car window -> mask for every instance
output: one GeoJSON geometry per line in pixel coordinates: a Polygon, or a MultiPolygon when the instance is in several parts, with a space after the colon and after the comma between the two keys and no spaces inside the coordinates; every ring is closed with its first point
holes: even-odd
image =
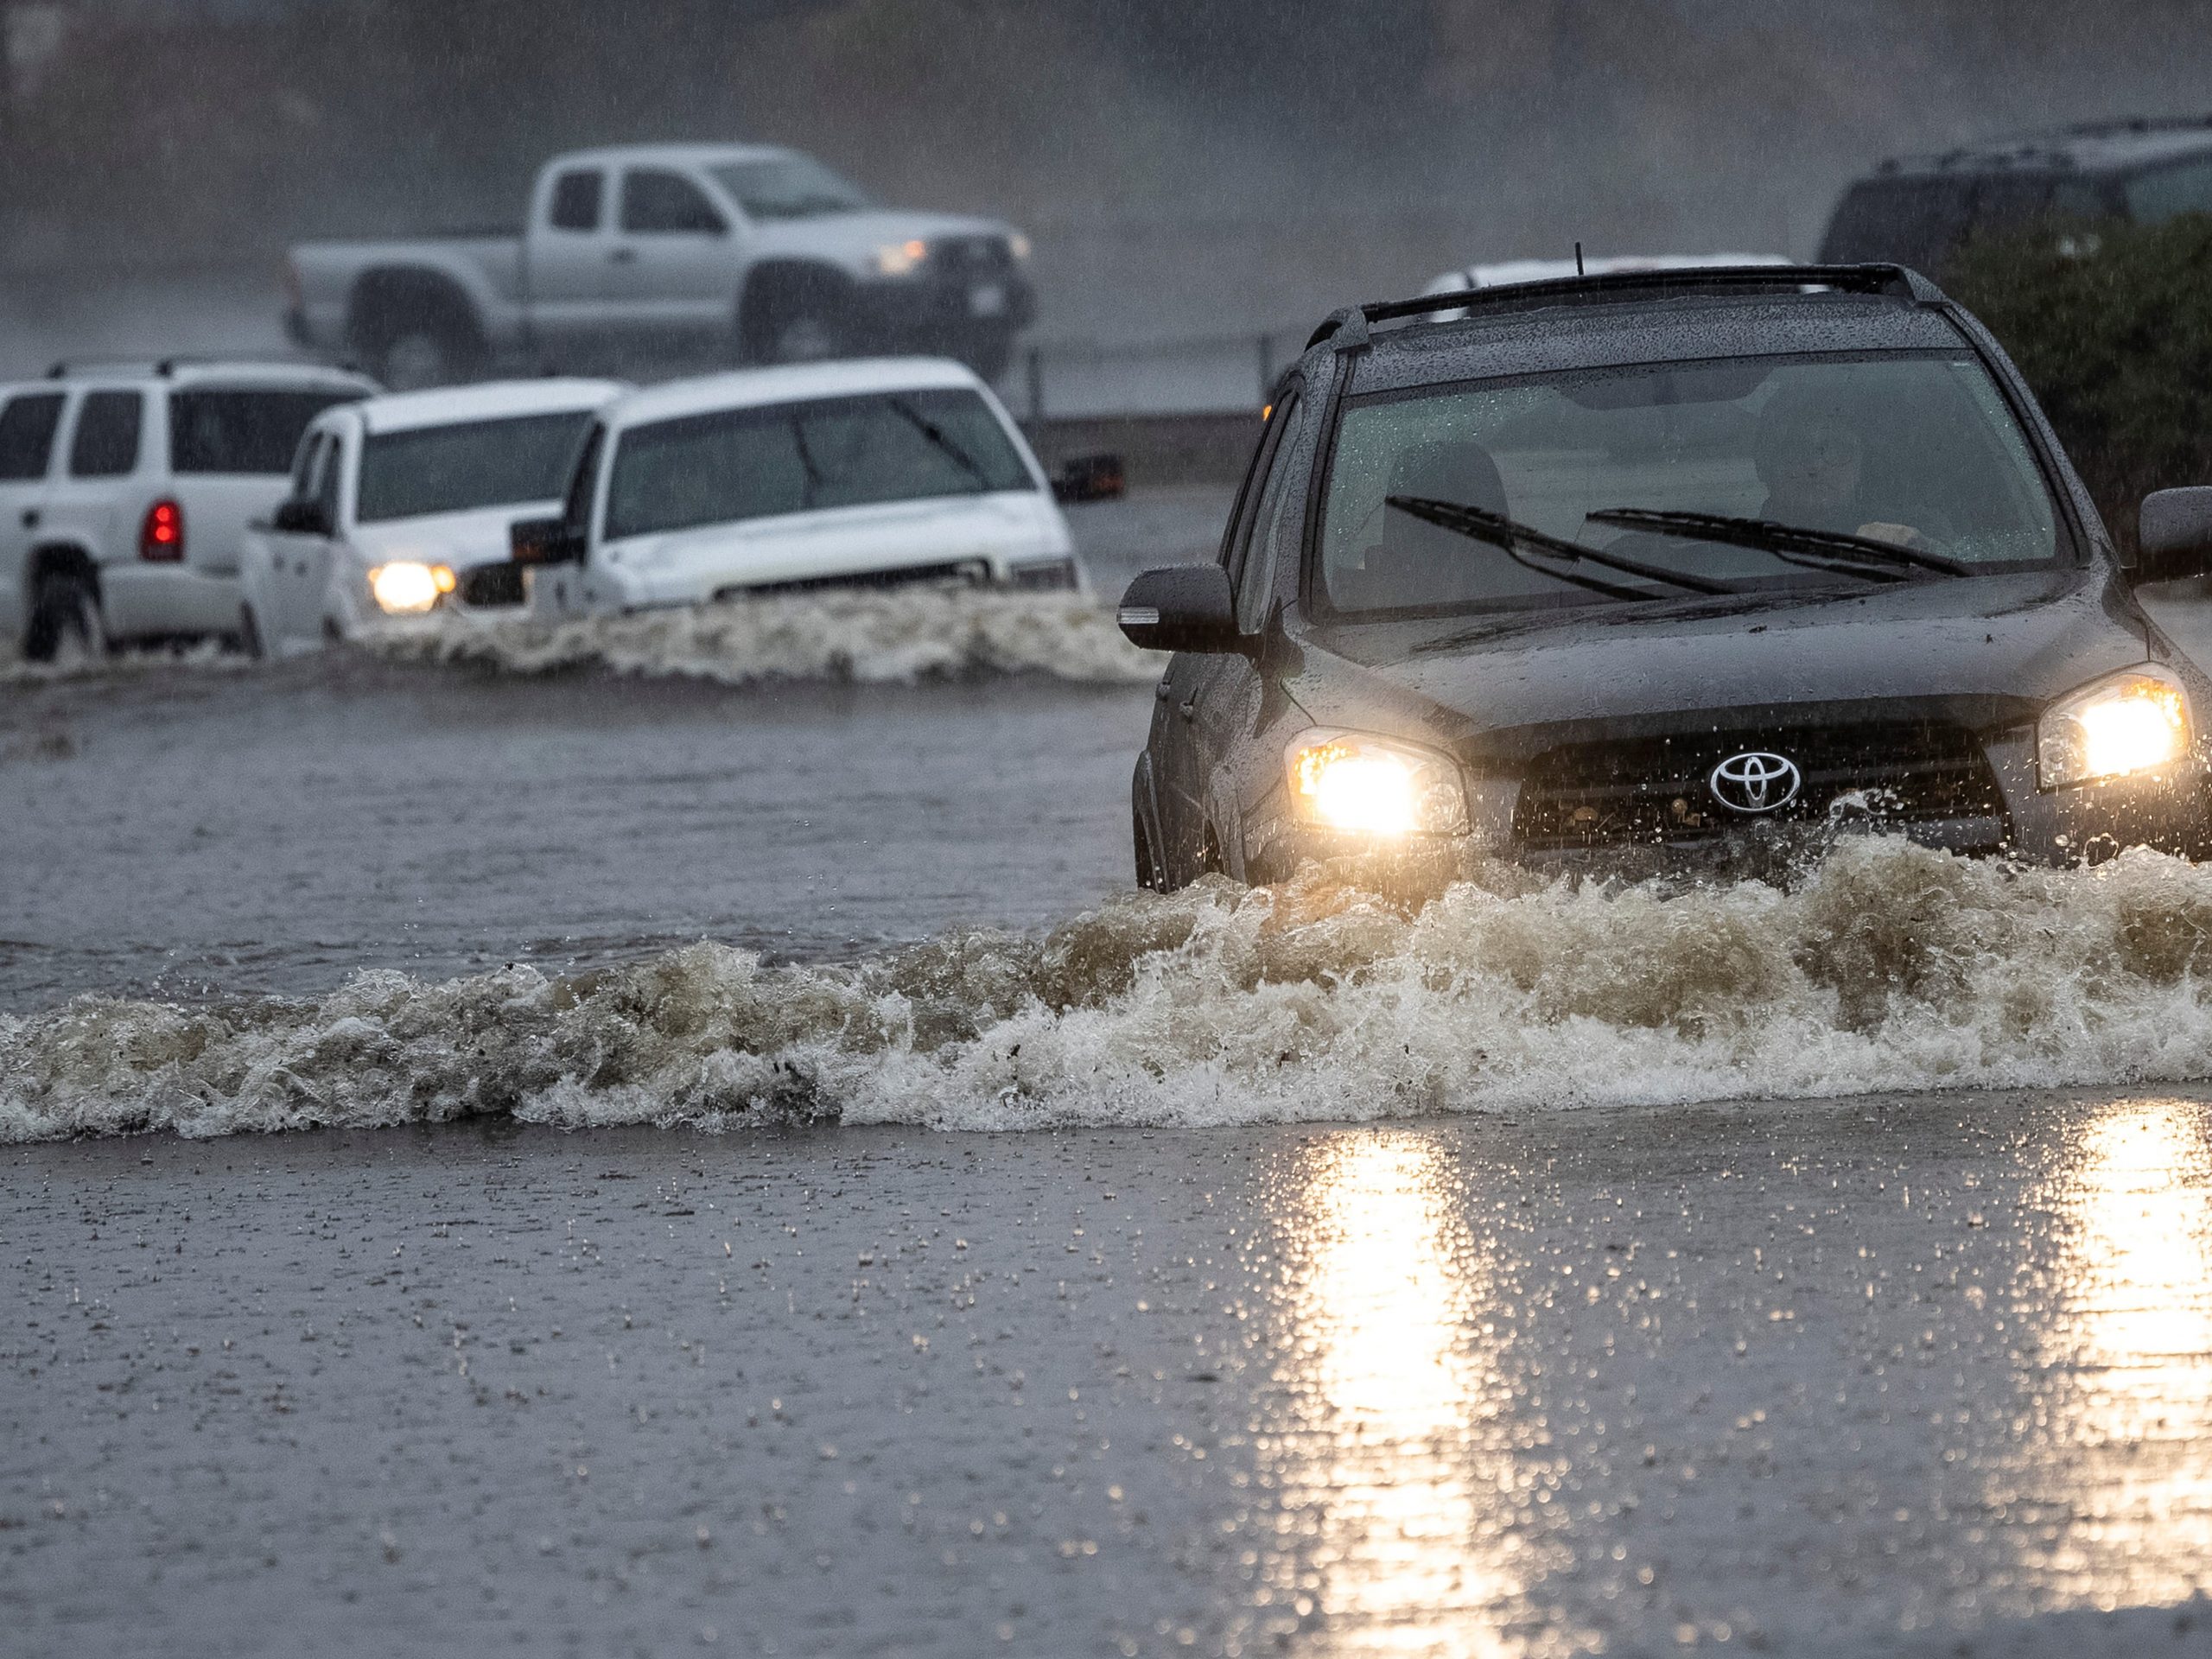
{"type": "Polygon", "coordinates": [[[804,156],[788,156],[717,165],[708,171],[748,216],[757,219],[790,220],[868,211],[875,205],[862,191],[822,164],[804,156]]]}
{"type": "Polygon", "coordinates": [[[604,194],[604,174],[596,168],[564,171],[554,181],[547,219],[553,229],[575,232],[590,232],[600,229],[604,194]]]}
{"type": "Polygon", "coordinates": [[[704,524],[882,502],[1037,489],[1035,481],[988,406],[971,390],[944,389],[831,399],[709,413],[635,428],[621,435],[614,461],[605,534],[610,540],[704,524]]]}
{"type": "Polygon", "coordinates": [[[1236,591],[1239,626],[1245,632],[1255,632],[1264,620],[1276,557],[1281,550],[1284,518],[1292,497],[1288,480],[1301,460],[1294,440],[1300,416],[1300,397],[1295,391],[1287,393],[1270,415],[1264,478],[1256,503],[1239,529],[1236,543],[1230,549],[1230,573],[1236,591]]]}
{"type": "Polygon", "coordinates": [[[357,487],[356,521],[364,524],[558,499],[568,484],[591,413],[575,410],[371,435],[364,440],[357,487]]]}
{"type": "Polygon", "coordinates": [[[25,481],[45,477],[65,400],[60,392],[41,392],[20,395],[9,401],[0,414],[0,481],[25,481]]]}
{"type": "Polygon", "coordinates": [[[622,190],[621,227],[626,232],[656,234],[684,233],[720,233],[728,229],[721,215],[697,186],[679,175],[664,170],[632,170],[626,175],[622,190]]]}
{"type": "Polygon", "coordinates": [[[2126,181],[2123,189],[2131,217],[2141,224],[2162,224],[2183,214],[2212,213],[2212,155],[2139,175],[2126,181]]]}
{"type": "Polygon", "coordinates": [[[1962,238],[1968,222],[1973,186],[1969,179],[1947,177],[1866,180],[1851,188],[1839,205],[1818,256],[1823,263],[1897,262],[1926,270],[1940,270],[1962,238]]]}
{"type": "Polygon", "coordinates": [[[324,524],[334,531],[339,523],[340,498],[344,470],[342,464],[342,439],[334,433],[326,441],[324,455],[316,484],[314,499],[321,511],[324,524]]]}
{"type": "Polygon", "coordinates": [[[569,483],[562,515],[565,525],[573,532],[581,535],[588,533],[588,521],[596,488],[599,467],[607,440],[607,429],[603,423],[594,422],[577,459],[569,483]]]}
{"type": "Polygon", "coordinates": [[[1321,547],[1322,588],[1338,611],[1404,608],[1484,609],[1593,601],[1590,592],[1393,504],[1391,499],[1440,501],[1510,519],[1562,540],[1660,568],[1765,588],[1834,580],[1756,550],[1592,521],[1592,514],[1623,509],[1718,515],[1880,540],[1996,570],[2051,562],[2060,551],[2056,510],[2025,438],[1989,373],[1970,355],[1935,354],[1732,359],[1448,386],[1354,401],[1344,415],[1332,463],[1321,547]]]}
{"type": "Polygon", "coordinates": [[[171,471],[181,474],[283,475],[291,468],[302,433],[318,414],[338,404],[357,400],[362,394],[350,391],[200,390],[171,392],[168,401],[171,471]]]}
{"type": "Polygon", "coordinates": [[[81,406],[71,448],[69,474],[75,478],[98,478],[129,475],[137,466],[143,420],[143,395],[135,391],[109,391],[89,392],[81,406]]]}

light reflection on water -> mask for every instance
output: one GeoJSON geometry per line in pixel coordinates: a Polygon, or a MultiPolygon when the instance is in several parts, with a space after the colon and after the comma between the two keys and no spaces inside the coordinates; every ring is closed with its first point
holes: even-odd
{"type": "Polygon", "coordinates": [[[2063,1221],[2050,1309],[2040,1344],[2044,1471],[2035,1496],[2056,1506],[2043,1537],[2041,1573],[2063,1600],[2106,1607],[2172,1603],[2212,1587],[2212,1159],[2199,1106],[2151,1100],[2123,1103],[2084,1124],[2045,1196],[2063,1221]]]}
{"type": "Polygon", "coordinates": [[[1261,1449],[1279,1491],[1279,1553],[1268,1562],[1268,1593],[1279,1612],[1296,1611],[1309,1636],[1300,1650],[1324,1655],[1466,1656],[1467,1659],[1580,1649],[1565,1636],[1507,1635],[1500,1624],[1549,1561],[1535,1521],[1545,1466],[1516,1452],[1515,1438],[1541,1431],[1516,1422],[1497,1358],[1511,1309],[1502,1308],[1497,1246],[1471,1230],[1457,1205],[1453,1168],[1432,1141],[1414,1133],[1334,1137],[1313,1147],[1288,1254],[1287,1294],[1297,1341],[1280,1377],[1294,1395],[1293,1427],[1261,1449]]]}

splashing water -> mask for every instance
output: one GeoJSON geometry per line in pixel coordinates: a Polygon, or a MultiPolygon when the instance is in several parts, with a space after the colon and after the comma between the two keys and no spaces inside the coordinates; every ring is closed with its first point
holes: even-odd
{"type": "Polygon", "coordinates": [[[1157,677],[1160,658],[1135,648],[1117,632],[1111,612],[1085,594],[915,587],[888,590],[838,589],[556,621],[522,614],[486,618],[440,613],[416,621],[385,625],[364,636],[365,646],[388,659],[474,664],[522,676],[588,668],[644,677],[686,677],[738,684],[768,679],[828,679],[881,683],[1032,673],[1089,683],[1138,683],[1157,677]]]}
{"type": "Polygon", "coordinates": [[[2137,851],[2093,872],[2014,871],[1879,838],[1847,839],[1796,887],[1599,887],[1500,870],[1420,906],[1389,900],[1344,869],[1313,869],[1287,888],[1245,891],[1217,880],[1178,895],[1129,894],[1039,937],[964,931],[838,967],[779,965],[708,942],[583,978],[550,979],[527,967],[432,984],[390,971],[363,972],[320,1001],[247,1001],[195,1007],[86,996],[47,1014],[0,1020],[0,1139],[20,1141],[166,1128],[193,1135],[329,1125],[377,1126],[487,1115],[560,1124],[731,1125],[822,1119],[998,1130],[1070,1125],[1197,1125],[1840,1095],[1876,1090],[2170,1082],[2212,1075],[2212,1018],[2202,970],[2212,965],[2212,870],[2137,851]]]}

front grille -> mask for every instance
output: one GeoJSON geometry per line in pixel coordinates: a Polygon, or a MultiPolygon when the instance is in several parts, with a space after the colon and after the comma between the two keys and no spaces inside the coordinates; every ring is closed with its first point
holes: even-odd
{"type": "Polygon", "coordinates": [[[929,266],[931,271],[949,281],[962,282],[1001,280],[1012,275],[1015,265],[1007,239],[994,236],[961,236],[933,240],[930,243],[929,266]]]}
{"type": "Polygon", "coordinates": [[[476,609],[519,606],[524,602],[523,566],[503,561],[479,566],[460,571],[457,580],[457,594],[462,603],[476,609]]]}
{"type": "Polygon", "coordinates": [[[980,585],[991,580],[988,561],[976,559],[800,579],[753,585],[734,585],[716,590],[713,597],[718,601],[837,588],[889,589],[929,583],[980,585]]]}
{"type": "Polygon", "coordinates": [[[1758,822],[1803,823],[1844,817],[1901,823],[2004,817],[2003,795],[1978,741],[1959,728],[1936,722],[1903,722],[1798,730],[1687,734],[1561,747],[1540,755],[1524,774],[1515,817],[1515,837],[1527,849],[1550,849],[1696,841],[1758,822]],[[1730,757],[1748,753],[1776,753],[1795,762],[1803,779],[1796,798],[1779,810],[1754,816],[1729,810],[1716,799],[1709,782],[1715,768],[1730,757]]]}

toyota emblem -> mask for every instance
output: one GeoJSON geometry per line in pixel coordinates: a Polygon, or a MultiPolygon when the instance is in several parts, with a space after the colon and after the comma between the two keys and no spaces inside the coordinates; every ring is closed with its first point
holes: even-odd
{"type": "Polygon", "coordinates": [[[1708,779],[1709,791],[1718,803],[1732,812],[1747,815],[1766,814],[1784,807],[1797,797],[1803,781],[1796,764],[1782,755],[1764,752],[1748,752],[1730,756],[1715,766],[1708,779]]]}

